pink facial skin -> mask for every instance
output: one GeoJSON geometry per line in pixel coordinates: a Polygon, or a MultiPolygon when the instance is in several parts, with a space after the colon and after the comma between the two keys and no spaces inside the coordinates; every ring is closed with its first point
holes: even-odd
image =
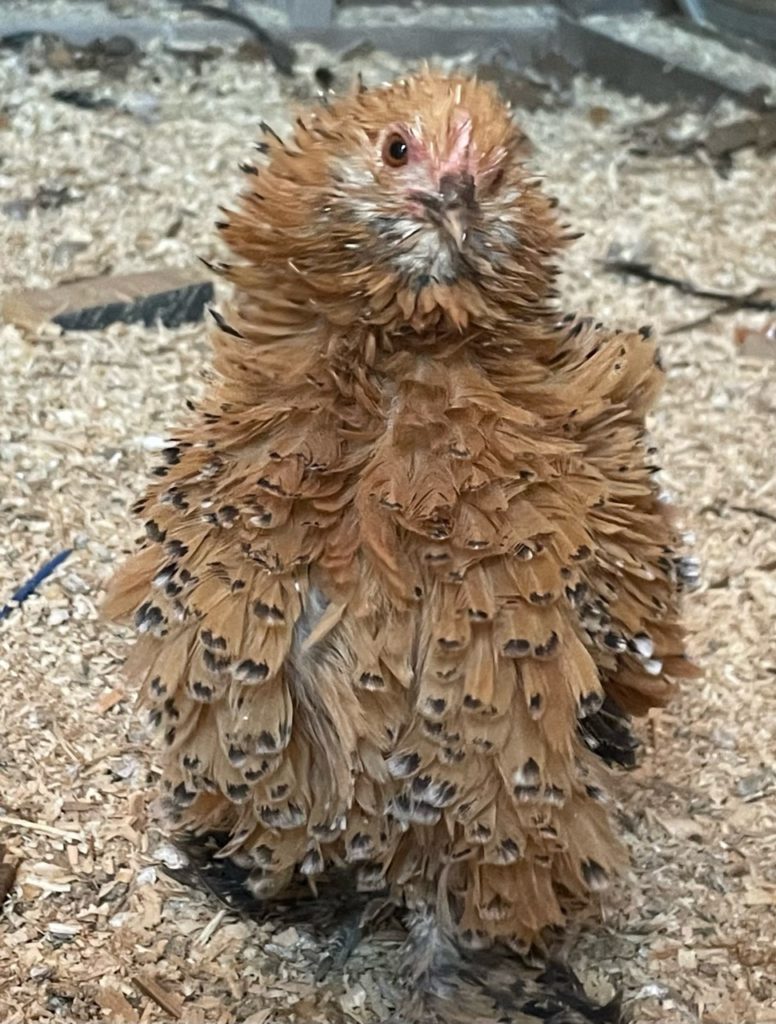
{"type": "Polygon", "coordinates": [[[418,194],[434,195],[439,193],[442,177],[470,177],[474,184],[475,194],[498,187],[503,174],[501,166],[507,152],[499,148],[488,154],[486,163],[473,142],[473,123],[466,109],[458,109],[449,123],[447,139],[424,139],[421,126],[411,127],[404,123],[393,124],[384,134],[381,141],[382,147],[393,137],[399,136],[407,145],[407,158],[403,165],[389,168],[404,189],[408,214],[417,217],[423,217],[423,204],[418,201],[418,194]]]}

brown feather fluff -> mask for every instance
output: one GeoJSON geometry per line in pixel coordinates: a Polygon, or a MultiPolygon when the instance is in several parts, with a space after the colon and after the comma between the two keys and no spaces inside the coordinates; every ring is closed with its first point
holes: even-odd
{"type": "Polygon", "coordinates": [[[365,890],[390,885],[399,898],[433,903],[443,881],[455,932],[474,946],[499,938],[525,951],[564,918],[564,907],[603,887],[622,860],[603,805],[596,749],[614,761],[633,754],[626,718],[667,702],[679,677],[691,675],[677,610],[679,591],[694,572],[656,484],[644,423],[664,377],[650,331],[624,332],[558,313],[553,285],[558,252],[569,236],[555,219],[554,206],[521,163],[524,139],[492,89],[475,81],[424,74],[374,92],[358,92],[306,115],[286,142],[267,132],[262,171],[253,175],[222,233],[238,261],[215,268],[234,285],[234,298],[212,332],[216,377],[201,405],[178,432],[138,509],[148,537],[111,583],[106,612],[117,619],[134,618],[139,637],[129,667],[164,741],[164,792],[178,828],[231,834],[224,851],[249,867],[252,891],[265,896],[281,889],[296,868],[314,877],[331,862],[352,861],[365,890]],[[386,163],[385,147],[398,135],[408,162],[397,168],[386,163]]]}

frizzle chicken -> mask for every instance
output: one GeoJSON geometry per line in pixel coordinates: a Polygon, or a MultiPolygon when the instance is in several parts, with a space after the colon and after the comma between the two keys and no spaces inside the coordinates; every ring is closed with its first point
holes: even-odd
{"type": "Polygon", "coordinates": [[[650,330],[618,331],[559,312],[554,287],[559,252],[571,236],[523,163],[526,140],[490,86],[426,72],[391,86],[353,94],[309,112],[285,142],[266,128],[261,170],[245,164],[248,186],[220,231],[238,260],[213,267],[235,287],[226,313],[214,313],[215,378],[202,402],[164,451],[164,464],[137,509],[148,537],[111,583],[106,609],[116,620],[133,619],[139,635],[128,667],[163,738],[165,803],[179,831],[220,836],[218,855],[239,865],[256,897],[278,895],[296,873],[314,880],[332,865],[355,864],[355,886],[389,895],[414,911],[411,945],[416,997],[441,1014],[559,1021],[618,1020],[617,1008],[594,1009],[572,982],[525,982],[492,952],[482,972],[457,951],[505,944],[522,953],[537,949],[571,906],[604,887],[623,859],[608,822],[600,761],[632,764],[635,744],[628,721],[671,698],[677,678],[692,675],[677,611],[679,594],[696,574],[656,484],[644,423],[663,379],[650,330]],[[462,977],[483,989],[462,997],[462,977]]]}

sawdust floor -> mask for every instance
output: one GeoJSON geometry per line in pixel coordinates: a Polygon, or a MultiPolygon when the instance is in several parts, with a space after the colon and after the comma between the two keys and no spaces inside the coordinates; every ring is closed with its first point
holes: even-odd
{"type": "MultiPolygon", "coordinates": [[[[237,920],[205,896],[178,887],[161,869],[170,852],[148,818],[157,773],[121,673],[126,635],[98,621],[100,586],[136,533],[126,514],[165,432],[197,389],[207,351],[200,326],[173,330],[117,327],[99,333],[25,336],[7,325],[0,335],[0,589],[5,599],[48,558],[71,546],[74,553],[34,597],[4,621],[0,635],[0,840],[21,867],[0,919],[0,1020],[14,1022],[119,1020],[210,1022],[346,1019],[369,1022],[389,1013],[397,935],[379,935],[356,953],[345,977],[316,988],[311,970],[320,952],[302,927],[237,920]]],[[[776,610],[776,359],[744,359],[734,350],[734,324],[762,325],[764,314],[742,312],[665,340],[670,379],[654,428],[665,454],[667,486],[680,495],[704,565],[704,585],[689,606],[697,653],[707,672],[672,708],[644,725],[645,764],[615,787],[622,802],[621,829],[632,851],[633,871],[607,898],[603,923],[590,923],[570,955],[589,987],[601,994],[622,986],[635,1022],[745,1024],[776,1022],[776,817],[773,768],[776,678],[773,621],[776,610]]],[[[240,186],[235,162],[246,154],[260,116],[283,125],[291,90],[262,67],[222,57],[209,62],[202,77],[159,48],[122,83],[42,65],[34,74],[21,56],[0,52],[0,203],[33,198],[40,186],[71,190],[61,208],[0,213],[3,289],[193,260],[214,253],[213,206],[240,186]],[[84,111],[50,99],[53,88],[90,88],[128,108],[84,111]]],[[[574,223],[588,232],[567,259],[566,306],[629,325],[673,326],[709,309],[670,290],[606,275],[596,261],[614,244],[649,255],[661,268],[708,285],[742,290],[776,281],[774,163],[742,152],[727,179],[693,156],[654,160],[631,156],[624,141],[630,123],[658,110],[578,80],[567,106],[523,115],[540,165],[574,223]]],[[[368,82],[391,76],[397,63],[375,55],[360,62],[368,82]]],[[[312,49],[303,56],[307,77],[317,58],[312,49]]]]}

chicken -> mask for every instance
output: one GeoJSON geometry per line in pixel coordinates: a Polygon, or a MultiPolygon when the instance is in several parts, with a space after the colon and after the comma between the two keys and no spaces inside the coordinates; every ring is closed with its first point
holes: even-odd
{"type": "Polygon", "coordinates": [[[698,576],[658,487],[644,423],[663,378],[651,330],[621,331],[559,311],[554,286],[559,252],[573,236],[523,164],[527,141],[491,86],[427,71],[391,86],[354,92],[300,118],[287,142],[264,126],[261,169],[246,163],[247,188],[219,228],[237,261],[213,266],[233,287],[233,298],[213,329],[214,377],[204,398],[164,451],[164,463],[135,512],[145,520],[146,540],[110,583],[106,612],[117,621],[133,619],[138,635],[128,668],[162,737],[164,803],[180,833],[214,834],[257,898],[276,896],[298,872],[313,881],[333,864],[355,864],[357,886],[368,893],[385,889],[414,912],[418,935],[436,929],[439,948],[476,949],[498,943],[524,953],[538,948],[574,905],[603,889],[624,860],[607,815],[603,761],[630,764],[635,754],[629,719],[668,702],[679,678],[693,675],[678,614],[679,594],[698,576]]]}

